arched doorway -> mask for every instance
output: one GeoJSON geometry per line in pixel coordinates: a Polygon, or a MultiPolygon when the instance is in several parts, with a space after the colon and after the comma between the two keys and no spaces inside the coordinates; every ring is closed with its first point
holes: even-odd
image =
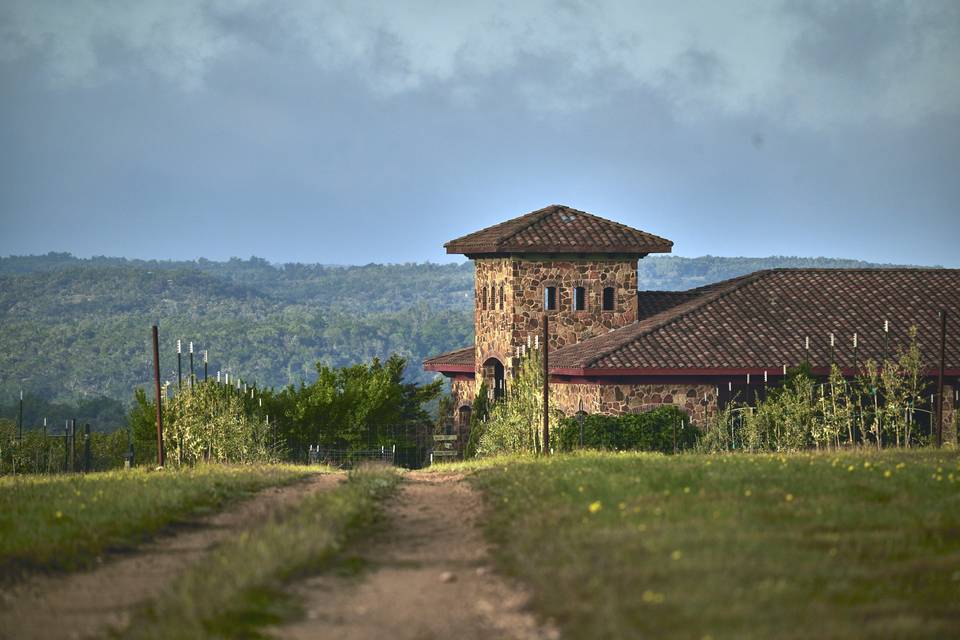
{"type": "Polygon", "coordinates": [[[504,365],[496,358],[491,357],[483,363],[483,378],[491,392],[494,400],[501,400],[505,395],[505,372],[504,365]]]}

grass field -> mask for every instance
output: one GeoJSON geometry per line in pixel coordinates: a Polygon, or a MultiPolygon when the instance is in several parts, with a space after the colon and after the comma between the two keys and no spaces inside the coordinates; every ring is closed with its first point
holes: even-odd
{"type": "Polygon", "coordinates": [[[30,570],[53,570],[74,569],[90,565],[103,551],[131,546],[174,522],[222,507],[226,502],[266,487],[292,482],[312,472],[304,467],[276,465],[250,466],[211,465],[178,471],[149,472],[141,469],[77,475],[0,477],[0,572],[8,581],[30,570]]]}
{"type": "Polygon", "coordinates": [[[381,513],[380,502],[389,495],[399,481],[400,475],[391,468],[368,467],[352,471],[345,482],[332,489],[315,492],[275,518],[230,539],[217,548],[209,558],[191,568],[173,584],[119,636],[126,638],[259,638],[258,628],[296,616],[299,612],[298,603],[285,594],[283,586],[295,578],[316,572],[333,559],[349,540],[369,532],[381,513]]]}
{"type": "Polygon", "coordinates": [[[488,533],[497,544],[496,559],[501,569],[532,586],[535,608],[544,616],[556,620],[569,638],[939,638],[960,636],[960,454],[928,450],[907,452],[775,455],[707,455],[593,454],[511,462],[497,461],[476,465],[473,480],[485,493],[490,508],[488,533]]]}

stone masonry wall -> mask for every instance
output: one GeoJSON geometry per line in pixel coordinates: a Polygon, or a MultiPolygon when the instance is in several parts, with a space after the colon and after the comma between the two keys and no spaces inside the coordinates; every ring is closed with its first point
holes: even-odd
{"type": "Polygon", "coordinates": [[[472,406],[475,397],[476,389],[475,381],[469,378],[459,377],[451,380],[451,395],[454,400],[453,408],[454,414],[454,426],[458,436],[458,449],[462,450],[469,437],[469,422],[460,420],[460,408],[464,406],[472,406]]]}
{"type": "Polygon", "coordinates": [[[571,417],[578,411],[581,399],[586,413],[600,413],[608,415],[618,415],[648,411],[662,405],[672,404],[685,411],[695,425],[702,426],[717,412],[716,388],[712,385],[677,383],[668,384],[615,384],[609,385],[550,383],[551,404],[571,417]]]}
{"type": "Polygon", "coordinates": [[[598,413],[600,409],[600,393],[598,385],[584,384],[552,383],[550,385],[550,398],[551,406],[558,408],[567,416],[573,416],[579,409],[581,399],[586,413],[598,413]]]}
{"type": "Polygon", "coordinates": [[[483,365],[491,357],[497,358],[509,372],[514,349],[512,342],[513,329],[514,291],[512,277],[511,260],[507,258],[479,258],[475,261],[475,357],[477,379],[483,378],[483,365]],[[503,291],[502,299],[500,293],[501,287],[503,291]]]}
{"type": "Polygon", "coordinates": [[[550,320],[550,347],[554,349],[577,343],[585,339],[632,323],[636,320],[637,280],[637,261],[636,257],[600,256],[587,258],[537,257],[532,256],[512,261],[513,301],[513,346],[525,344],[529,335],[542,335],[542,316],[544,312],[544,289],[548,286],[557,286],[557,310],[546,312],[550,320]],[[586,300],[585,311],[573,311],[573,289],[577,286],[585,287],[586,300]],[[615,288],[615,305],[612,311],[602,311],[602,289],[609,286],[615,288]]]}
{"type": "Polygon", "coordinates": [[[678,382],[669,384],[630,384],[602,385],[598,387],[600,396],[599,409],[601,413],[612,415],[644,412],[662,405],[672,404],[687,412],[694,424],[702,427],[717,411],[716,389],[713,385],[695,384],[678,382]]]}

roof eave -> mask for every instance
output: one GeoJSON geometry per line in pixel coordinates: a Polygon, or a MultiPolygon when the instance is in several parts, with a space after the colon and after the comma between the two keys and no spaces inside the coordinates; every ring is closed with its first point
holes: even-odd
{"type": "Polygon", "coordinates": [[[667,245],[623,246],[585,246],[560,247],[553,245],[517,247],[509,247],[490,245],[459,246],[453,243],[448,243],[444,245],[447,254],[478,255],[556,254],[622,254],[644,256],[653,253],[672,253],[672,244],[667,245]]]}
{"type": "MultiPolygon", "coordinates": [[[[639,377],[676,376],[680,377],[693,376],[744,376],[748,374],[762,376],[765,372],[770,377],[783,377],[782,365],[770,367],[730,367],[722,368],[718,367],[688,368],[651,367],[639,368],[600,368],[578,367],[550,367],[551,375],[578,377],[639,377]]],[[[829,375],[831,367],[812,367],[810,372],[816,375],[829,375]]],[[[955,377],[960,376],[960,368],[946,368],[943,374],[947,377],[955,377]]],[[[859,373],[852,368],[841,368],[842,373],[847,376],[852,376],[859,373]]],[[[930,377],[937,375],[937,370],[932,369],[924,373],[930,377]]]]}
{"type": "Polygon", "coordinates": [[[434,363],[430,363],[424,362],[422,366],[425,371],[428,371],[444,373],[474,373],[476,368],[472,365],[452,364],[434,363]]]}

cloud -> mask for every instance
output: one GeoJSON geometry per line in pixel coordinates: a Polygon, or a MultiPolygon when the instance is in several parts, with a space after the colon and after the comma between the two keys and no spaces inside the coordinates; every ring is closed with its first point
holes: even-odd
{"type": "Polygon", "coordinates": [[[11,61],[29,54],[41,54],[50,84],[98,85],[124,74],[152,74],[187,91],[202,89],[213,65],[249,50],[299,59],[306,74],[350,73],[381,99],[440,86],[450,102],[464,104],[530,65],[531,60],[560,62],[562,73],[535,83],[507,83],[533,111],[587,110],[621,95],[593,91],[597,77],[606,84],[612,71],[623,90],[652,90],[669,100],[678,119],[690,122],[718,115],[770,114],[798,126],[822,126],[873,119],[902,124],[960,110],[960,6],[952,0],[929,2],[771,3],[767,0],[738,3],[639,3],[634,0],[493,2],[324,2],[278,3],[264,0],[185,2],[75,2],[67,4],[16,0],[0,11],[0,59],[11,61]]]}

